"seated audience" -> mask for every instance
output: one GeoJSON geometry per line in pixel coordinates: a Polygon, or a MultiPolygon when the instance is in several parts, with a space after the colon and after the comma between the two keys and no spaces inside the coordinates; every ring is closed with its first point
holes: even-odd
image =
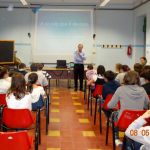
{"type": "Polygon", "coordinates": [[[121,84],[122,84],[124,76],[125,76],[126,72],[130,70],[130,68],[126,65],[122,65],[121,69],[121,73],[120,73],[116,76],[115,80],[121,84]]]}
{"type": "Polygon", "coordinates": [[[43,64],[39,63],[37,64],[38,66],[38,71],[42,73],[43,73],[43,74],[47,79],[51,79],[51,76],[45,71],[43,71],[43,64]]]}
{"type": "Polygon", "coordinates": [[[103,83],[102,93],[102,97],[104,101],[109,94],[114,94],[117,89],[117,88],[121,86],[122,85],[113,79],[115,79],[114,74],[114,72],[110,71],[106,71],[104,74],[104,79],[106,83],[104,85],[103,83]]]}
{"type": "Polygon", "coordinates": [[[150,110],[147,110],[144,114],[130,124],[130,125],[127,129],[125,133],[126,136],[130,138],[130,139],[140,143],[143,144],[140,148],[140,150],[150,150],[150,138],[149,134],[150,130],[150,126],[146,126],[144,127],[142,126],[146,124],[146,120],[144,119],[150,118],[150,110]],[[131,130],[135,131],[136,130],[138,134],[136,135],[138,136],[132,136],[131,134],[131,130]],[[144,136],[141,134],[143,130],[144,130],[146,134],[144,136]]]}
{"type": "Polygon", "coordinates": [[[5,80],[9,82],[11,82],[11,79],[13,78],[9,77],[10,71],[10,66],[8,65],[3,65],[3,67],[7,68],[8,74],[8,76],[5,80]]]}
{"type": "Polygon", "coordinates": [[[26,69],[26,65],[23,63],[22,62],[19,66],[19,70],[16,71],[19,72],[23,74],[25,76],[27,73],[26,69]]]}
{"type": "Polygon", "coordinates": [[[141,74],[141,75],[144,79],[145,80],[145,84],[142,85],[142,86],[145,90],[148,95],[150,95],[150,69],[146,70],[144,70],[141,74]]]}
{"type": "Polygon", "coordinates": [[[36,63],[34,63],[30,66],[31,72],[28,72],[25,76],[26,83],[28,83],[28,76],[32,73],[36,73],[38,76],[38,80],[37,84],[40,84],[42,86],[47,86],[48,84],[48,82],[44,75],[40,72],[38,72],[38,67],[36,63]]]}
{"type": "Polygon", "coordinates": [[[97,68],[97,74],[94,75],[91,80],[87,82],[87,85],[91,85],[94,81],[95,83],[95,88],[97,84],[98,85],[103,85],[105,83],[104,78],[105,69],[103,65],[99,65],[97,68]]]}
{"type": "Polygon", "coordinates": [[[7,93],[8,89],[9,89],[11,84],[9,84],[11,83],[5,80],[8,78],[8,69],[4,67],[0,67],[0,94],[2,94],[7,93]]]}
{"type": "Polygon", "coordinates": [[[120,73],[121,73],[122,64],[118,63],[117,62],[115,69],[116,70],[115,77],[120,73]]]}
{"type": "Polygon", "coordinates": [[[142,57],[140,58],[142,66],[144,67],[147,63],[147,59],[144,57],[142,57]]]}
{"type": "Polygon", "coordinates": [[[141,85],[145,84],[145,81],[143,77],[140,77],[142,70],[143,67],[142,66],[140,63],[136,63],[134,66],[134,71],[136,71],[139,75],[141,83],[141,85]]]}
{"type": "Polygon", "coordinates": [[[12,77],[11,86],[8,90],[6,97],[6,100],[8,108],[16,109],[20,109],[27,108],[30,110],[32,109],[31,102],[31,94],[28,92],[27,92],[25,80],[23,74],[19,73],[15,73],[12,77]]]}
{"type": "MultiPolygon", "coordinates": [[[[125,109],[130,110],[139,110],[148,109],[149,98],[148,98],[147,94],[144,89],[145,88],[140,87],[140,81],[138,73],[134,71],[128,71],[125,75],[123,81],[123,86],[119,87],[116,91],[110,102],[108,104],[108,108],[111,109],[113,109],[117,104],[119,100],[121,105],[120,111],[115,112],[115,114],[114,121],[117,122],[122,113],[125,109]]],[[[115,142],[117,146],[121,148],[122,147],[122,143],[119,139],[119,131],[118,127],[115,127],[115,142]]]]}
{"type": "Polygon", "coordinates": [[[43,97],[42,99],[41,95],[45,95],[45,92],[42,86],[37,86],[37,84],[36,84],[38,80],[38,75],[35,73],[31,73],[28,77],[28,82],[27,89],[31,94],[32,109],[36,109],[39,103],[39,106],[43,107],[43,97]]]}
{"type": "Polygon", "coordinates": [[[93,69],[93,65],[91,64],[87,66],[88,71],[86,73],[86,77],[89,81],[96,73],[97,75],[97,71],[93,69]]]}

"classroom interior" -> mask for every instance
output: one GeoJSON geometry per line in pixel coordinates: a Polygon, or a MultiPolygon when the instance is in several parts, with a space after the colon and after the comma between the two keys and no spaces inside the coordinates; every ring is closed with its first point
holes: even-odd
{"type": "MultiPolygon", "coordinates": [[[[64,58],[68,64],[73,61],[73,52],[77,50],[78,44],[74,40],[76,37],[72,39],[73,45],[68,38],[66,43],[54,37],[55,33],[52,32],[52,38],[55,38],[53,41],[51,50],[48,49],[49,53],[47,55],[43,48],[45,46],[44,39],[41,45],[38,45],[42,36],[38,39],[35,38],[38,32],[37,29],[42,30],[36,23],[37,19],[40,18],[40,10],[44,10],[50,14],[51,10],[56,11],[51,17],[56,17],[57,16],[56,12],[62,11],[70,12],[74,10],[82,12],[86,11],[90,13],[87,20],[90,21],[90,32],[88,28],[89,36],[90,41],[89,45],[83,40],[86,36],[86,29],[83,33],[79,31],[87,25],[82,23],[83,27],[78,30],[84,38],[78,40],[86,46],[89,47],[87,51],[83,48],[87,53],[88,60],[85,63],[85,69],[89,63],[93,64],[95,68],[99,65],[104,65],[106,70],[110,70],[115,71],[115,67],[116,63],[127,64],[132,70],[135,63],[140,63],[140,57],[147,57],[147,64],[150,64],[150,0],[111,0],[104,6],[100,6],[100,3],[104,0],[26,0],[29,4],[24,6],[20,0],[0,0],[0,40],[15,40],[15,56],[18,58],[29,67],[32,62],[39,63],[43,63],[46,68],[56,68],[56,60],[64,58]],[[127,48],[131,45],[132,49],[132,54],[127,56],[127,48]],[[36,50],[36,46],[41,48],[39,54],[36,50]],[[147,31],[143,32],[144,24],[147,31]],[[64,51],[67,47],[66,54],[65,58],[64,51]]],[[[52,77],[50,88],[49,122],[48,129],[48,135],[45,134],[45,119],[44,110],[41,114],[41,143],[38,147],[39,150],[113,150],[113,138],[111,125],[109,128],[108,145],[105,144],[106,140],[106,117],[102,111],[102,135],[100,132],[99,113],[97,112],[96,124],[94,124],[94,119],[95,101],[92,101],[92,117],[90,110],[87,109],[87,104],[85,104],[84,95],[81,91],[74,92],[74,82],[72,79],[69,89],[67,84],[68,80],[59,79],[58,75],[55,76],[60,80],[58,84],[52,77]]],[[[60,27],[61,37],[64,32],[72,32],[73,28],[69,30],[60,27]]],[[[35,138],[35,131],[28,131],[28,135],[35,138]]],[[[120,139],[123,140],[124,132],[119,132],[120,139]]],[[[45,21],[50,22],[51,18],[46,17],[43,19],[50,19],[45,21]]],[[[85,15],[74,18],[78,20],[85,15]]],[[[65,14],[66,15],[64,19],[65,19],[69,16],[65,14]]],[[[65,33],[68,37],[70,34],[65,33]]],[[[61,71],[57,73],[61,75],[61,71]]],[[[35,149],[34,144],[32,149],[35,149]]],[[[120,149],[116,147],[116,150],[120,149]]]]}

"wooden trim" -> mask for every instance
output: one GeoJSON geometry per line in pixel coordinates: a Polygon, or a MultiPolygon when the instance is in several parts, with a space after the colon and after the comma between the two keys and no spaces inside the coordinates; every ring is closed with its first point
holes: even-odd
{"type": "Polygon", "coordinates": [[[0,40],[1,41],[13,42],[14,43],[13,48],[13,62],[4,62],[0,63],[1,64],[14,64],[15,62],[15,41],[13,40],[0,40]]]}

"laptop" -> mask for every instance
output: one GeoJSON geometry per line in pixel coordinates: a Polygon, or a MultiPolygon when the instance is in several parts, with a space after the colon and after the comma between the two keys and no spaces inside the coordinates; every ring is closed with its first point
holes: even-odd
{"type": "Polygon", "coordinates": [[[67,68],[66,64],[66,60],[57,60],[57,64],[56,68],[67,68]]]}

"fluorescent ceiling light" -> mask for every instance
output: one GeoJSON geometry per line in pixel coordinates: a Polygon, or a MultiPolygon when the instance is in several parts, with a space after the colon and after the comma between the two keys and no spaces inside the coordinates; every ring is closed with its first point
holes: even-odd
{"type": "Polygon", "coordinates": [[[20,0],[23,4],[24,5],[28,5],[28,2],[25,0],[20,0]]]}
{"type": "Polygon", "coordinates": [[[99,5],[98,8],[101,6],[105,6],[110,0],[102,0],[99,5]]]}

